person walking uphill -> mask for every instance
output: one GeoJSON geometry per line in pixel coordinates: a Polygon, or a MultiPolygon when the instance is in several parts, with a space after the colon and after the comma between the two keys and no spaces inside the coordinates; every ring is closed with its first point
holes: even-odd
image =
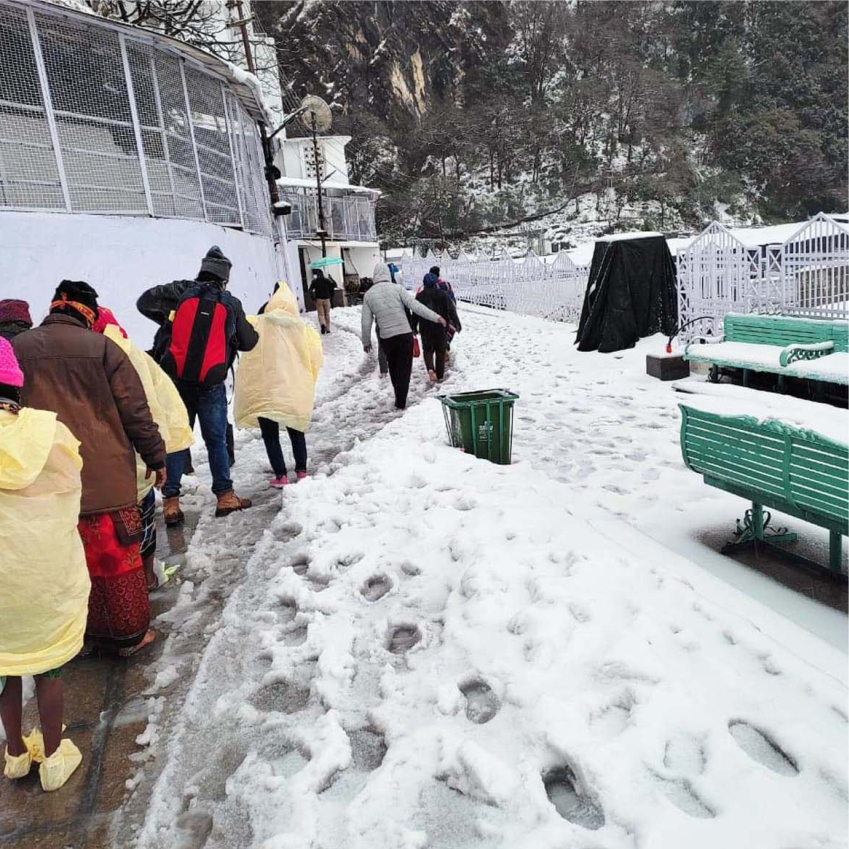
{"type": "Polygon", "coordinates": [[[419,302],[404,288],[393,283],[388,266],[380,262],[375,268],[373,275],[374,284],[364,298],[362,310],[362,343],[367,354],[371,351],[371,336],[372,324],[376,322],[380,343],[387,358],[390,376],[395,393],[395,402],[398,409],[405,409],[412,369],[413,347],[413,334],[405,309],[428,321],[446,325],[445,319],[419,302]]]}
{"type": "MultiPolygon", "coordinates": [[[[217,498],[216,516],[220,517],[251,507],[251,501],[237,496],[233,490],[226,438],[228,424],[226,390],[223,382],[239,351],[250,351],[256,346],[259,337],[248,321],[239,300],[226,291],[232,262],[214,245],[203,259],[196,281],[177,281],[148,290],[138,299],[137,308],[142,314],[160,325],[154,345],[154,359],[174,381],[188,412],[191,428],[198,418],[207,449],[212,479],[212,492],[217,498]]],[[[168,479],[163,489],[163,512],[166,526],[176,526],[184,520],[179,500],[187,451],[169,453],[167,463],[168,479]]]]}
{"type": "Polygon", "coordinates": [[[8,341],[0,338],[0,552],[0,715],[6,738],[3,774],[12,780],[27,777],[34,762],[38,763],[42,788],[47,792],[61,788],[81,762],[82,754],[70,739],[62,739],[63,689],[61,669],[83,646],[90,586],[84,551],[77,529],[81,492],[79,443],[52,412],[21,407],[20,391],[25,379],[8,341]],[[24,737],[22,726],[22,676],[34,675],[41,728],[24,737]]]}
{"type": "Polygon", "coordinates": [[[431,274],[425,275],[423,287],[416,297],[418,301],[444,318],[448,326],[438,325],[419,321],[414,315],[413,322],[413,331],[416,332],[420,325],[424,361],[430,380],[441,382],[444,378],[446,355],[448,344],[448,327],[461,331],[461,325],[456,309],[447,292],[439,288],[437,275],[431,274]]]}
{"type": "Polygon", "coordinates": [[[24,406],[53,411],[79,440],[83,465],[79,528],[92,585],[86,631],[88,638],[116,649],[126,656],[153,641],[155,634],[149,630],[150,608],[140,553],[141,524],[136,497],[136,451],[159,487],[165,482],[165,445],[150,412],[141,382],[129,359],[113,341],[90,331],[98,316],[97,293],[87,283],[65,280],[57,289],[48,315],[41,326],[17,336],[12,343],[25,377],[22,398],[24,406]]]}
{"type": "Polygon", "coordinates": [[[337,285],[333,279],[326,277],[321,269],[314,269],[313,274],[313,279],[309,289],[309,293],[315,302],[322,335],[330,332],[330,312],[332,305],[332,301],[337,285]]]}
{"type": "Polygon", "coordinates": [[[260,340],[258,346],[241,359],[236,375],[235,386],[234,418],[238,427],[259,427],[274,474],[271,486],[279,489],[288,484],[287,471],[280,442],[280,425],[287,428],[294,456],[297,480],[306,477],[307,451],[305,433],[311,422],[317,377],[323,361],[321,341],[315,329],[301,321],[296,300],[288,285],[282,281],[275,286],[274,294],[255,321],[260,340]]]}

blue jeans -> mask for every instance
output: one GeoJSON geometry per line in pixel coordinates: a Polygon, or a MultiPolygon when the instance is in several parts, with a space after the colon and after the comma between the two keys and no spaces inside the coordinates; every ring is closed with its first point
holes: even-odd
{"type": "MultiPolygon", "coordinates": [[[[202,436],[207,448],[210,469],[212,476],[212,491],[216,496],[233,490],[233,483],[229,475],[229,463],[226,438],[228,420],[226,391],[223,383],[209,388],[175,381],[176,387],[186,407],[189,417],[190,425],[194,428],[195,421],[199,419],[202,436]]],[[[165,497],[180,496],[181,482],[188,450],[168,454],[166,462],[167,480],[162,491],[165,497]]]]}
{"type": "MultiPolygon", "coordinates": [[[[277,478],[285,476],[287,471],[280,441],[280,425],[274,421],[260,417],[258,421],[270,464],[277,478]]],[[[291,428],[287,428],[294,456],[296,472],[301,471],[306,471],[307,461],[307,447],[304,433],[291,428]]]]}

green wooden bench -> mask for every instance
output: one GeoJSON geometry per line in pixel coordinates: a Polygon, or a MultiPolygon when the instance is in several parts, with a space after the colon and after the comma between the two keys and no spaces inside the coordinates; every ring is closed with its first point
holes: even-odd
{"type": "Polygon", "coordinates": [[[720,341],[706,344],[690,343],[685,350],[684,359],[691,362],[702,362],[710,365],[710,379],[714,381],[729,370],[741,370],[744,385],[748,385],[750,372],[763,372],[779,375],[779,384],[788,377],[849,385],[849,324],[841,321],[827,321],[780,316],[748,315],[725,315],[723,324],[724,334],[720,341]]]}
{"type": "MultiPolygon", "coordinates": [[[[830,536],[829,569],[842,578],[842,536],[849,535],[849,448],[813,432],[772,420],[761,422],[750,416],[716,414],[681,404],[682,420],[680,441],[684,461],[688,468],[703,475],[705,483],[752,501],[743,521],[737,523],[737,540],[724,548],[722,553],[730,553],[742,545],[757,546],[796,541],[796,534],[770,527],[770,514],[762,508],[768,507],[828,529],[830,536]]],[[[806,559],[778,547],[783,554],[810,565],[806,559]]]]}

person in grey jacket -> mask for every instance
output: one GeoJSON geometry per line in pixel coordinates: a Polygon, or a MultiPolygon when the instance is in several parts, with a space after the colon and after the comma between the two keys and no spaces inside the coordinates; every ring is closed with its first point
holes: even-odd
{"type": "Polygon", "coordinates": [[[390,376],[395,394],[396,408],[405,409],[412,369],[413,349],[413,335],[407,315],[407,310],[426,320],[445,325],[445,319],[419,302],[402,286],[393,283],[389,267],[383,263],[378,263],[373,274],[374,283],[364,297],[362,311],[362,339],[365,352],[370,353],[372,349],[371,337],[372,325],[376,321],[379,340],[388,362],[390,376]]]}

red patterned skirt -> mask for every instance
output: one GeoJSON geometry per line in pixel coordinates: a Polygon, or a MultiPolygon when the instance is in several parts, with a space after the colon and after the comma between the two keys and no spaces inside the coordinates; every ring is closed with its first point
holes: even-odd
{"type": "Polygon", "coordinates": [[[91,583],[86,637],[99,642],[106,642],[117,648],[130,647],[140,643],[150,625],[150,606],[140,551],[142,524],[138,508],[133,507],[110,513],[81,517],[78,528],[84,547],[91,583]]]}

